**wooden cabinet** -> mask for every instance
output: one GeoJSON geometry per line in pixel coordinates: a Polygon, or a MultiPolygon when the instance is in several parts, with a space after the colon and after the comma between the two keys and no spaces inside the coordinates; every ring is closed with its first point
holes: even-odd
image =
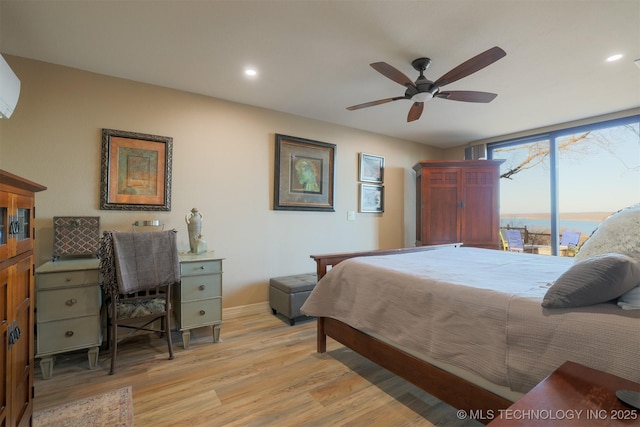
{"type": "Polygon", "coordinates": [[[0,170],[0,337],[2,341],[0,351],[0,426],[31,426],[33,402],[34,345],[33,341],[34,319],[34,273],[33,269],[34,205],[35,192],[44,191],[46,187],[24,179],[10,173],[0,170]]]}
{"type": "Polygon", "coordinates": [[[213,328],[213,342],[219,342],[220,330],[222,322],[222,259],[214,257],[212,253],[195,254],[189,253],[180,253],[181,282],[174,292],[174,309],[177,329],[183,332],[183,347],[188,349],[190,342],[190,329],[207,326],[213,328]]]}
{"type": "Polygon", "coordinates": [[[461,242],[466,246],[481,247],[495,249],[499,249],[499,167],[503,160],[439,161],[424,161],[417,163],[413,168],[416,174],[416,246],[461,242]]]}
{"type": "Polygon", "coordinates": [[[102,342],[101,323],[101,289],[99,279],[99,260],[95,258],[78,258],[47,262],[36,269],[36,322],[37,326],[36,347],[36,358],[40,358],[41,371],[44,379],[50,379],[53,374],[54,355],[74,350],[87,349],[89,370],[95,368],[97,364],[100,346],[102,342]]]}

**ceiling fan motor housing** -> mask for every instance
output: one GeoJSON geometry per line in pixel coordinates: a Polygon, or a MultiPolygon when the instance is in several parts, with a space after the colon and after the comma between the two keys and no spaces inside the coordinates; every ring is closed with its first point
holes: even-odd
{"type": "Polygon", "coordinates": [[[412,67],[420,73],[420,74],[415,82],[415,86],[410,86],[405,93],[406,97],[418,102],[423,102],[433,97],[438,91],[438,87],[434,86],[433,81],[428,80],[423,73],[431,64],[431,59],[424,57],[422,58],[418,58],[412,61],[412,67]]]}

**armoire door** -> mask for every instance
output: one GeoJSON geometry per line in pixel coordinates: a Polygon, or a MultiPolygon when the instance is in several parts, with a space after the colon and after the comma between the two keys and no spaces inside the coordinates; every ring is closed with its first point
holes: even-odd
{"type": "Polygon", "coordinates": [[[459,211],[461,219],[460,224],[461,228],[460,239],[466,246],[485,247],[495,249],[499,248],[499,238],[497,230],[499,229],[499,195],[497,183],[498,179],[498,167],[486,167],[484,168],[468,168],[462,169],[462,205],[459,211]]]}
{"type": "Polygon", "coordinates": [[[460,241],[459,213],[458,213],[461,172],[460,168],[435,168],[422,171],[422,187],[417,191],[421,191],[421,220],[422,224],[420,232],[421,234],[420,245],[442,244],[460,241]]]}

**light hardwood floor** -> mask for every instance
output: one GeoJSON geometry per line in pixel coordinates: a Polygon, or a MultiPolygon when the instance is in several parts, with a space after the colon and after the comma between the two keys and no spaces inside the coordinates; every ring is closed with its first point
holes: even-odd
{"type": "Polygon", "coordinates": [[[36,362],[35,385],[35,411],[125,386],[132,385],[136,426],[367,426],[479,426],[475,421],[459,420],[454,409],[330,339],[327,354],[318,354],[315,350],[315,320],[306,320],[291,326],[280,318],[266,312],[225,320],[221,330],[221,342],[213,344],[207,327],[193,332],[190,349],[183,349],[180,334],[174,333],[175,360],[167,361],[166,340],[153,336],[142,336],[119,346],[117,371],[115,375],[108,375],[110,356],[108,351],[101,351],[97,369],[89,370],[85,351],[56,356],[53,379],[43,380],[36,362]]]}

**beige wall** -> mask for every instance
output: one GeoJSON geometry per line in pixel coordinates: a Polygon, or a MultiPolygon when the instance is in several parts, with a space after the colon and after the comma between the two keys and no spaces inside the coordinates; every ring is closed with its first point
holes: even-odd
{"type": "Polygon", "coordinates": [[[427,146],[290,115],[202,96],[100,75],[22,58],[4,55],[23,85],[20,99],[12,118],[0,121],[0,168],[47,186],[48,190],[37,195],[36,244],[36,265],[46,262],[52,256],[52,216],[100,216],[102,229],[130,230],[134,220],[160,219],[170,228],[178,229],[181,250],[189,250],[184,217],[195,206],[203,213],[203,234],[216,254],[224,258],[224,307],[231,307],[267,301],[268,277],[315,271],[310,254],[413,246],[415,209],[413,166],[418,160],[443,157],[442,151],[427,146]],[[107,128],[173,137],[172,208],[170,212],[108,211],[99,210],[101,134],[102,128],[107,128]],[[279,133],[336,144],[336,213],[273,211],[274,133],[279,133]],[[385,214],[356,214],[356,221],[347,221],[347,211],[358,209],[357,159],[360,151],[385,156],[385,214]]]}

